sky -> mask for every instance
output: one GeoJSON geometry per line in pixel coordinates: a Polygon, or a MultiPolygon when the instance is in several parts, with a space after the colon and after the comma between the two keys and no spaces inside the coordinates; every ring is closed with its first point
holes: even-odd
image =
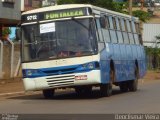
{"type": "Polygon", "coordinates": [[[12,41],[14,37],[15,39],[15,33],[16,27],[11,27],[11,35],[10,33],[9,37],[12,41]]]}

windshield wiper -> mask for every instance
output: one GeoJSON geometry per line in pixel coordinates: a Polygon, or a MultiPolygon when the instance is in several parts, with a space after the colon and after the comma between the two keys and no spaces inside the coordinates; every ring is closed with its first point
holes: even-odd
{"type": "Polygon", "coordinates": [[[73,17],[70,19],[72,20],[84,27],[85,29],[89,30],[89,28],[85,25],[77,20],[73,17]]]}

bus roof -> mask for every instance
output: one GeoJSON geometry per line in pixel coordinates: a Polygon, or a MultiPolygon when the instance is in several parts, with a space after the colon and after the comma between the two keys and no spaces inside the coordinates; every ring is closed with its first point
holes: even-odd
{"type": "Polygon", "coordinates": [[[45,7],[32,10],[28,11],[22,13],[22,15],[37,13],[48,11],[58,10],[69,9],[76,8],[89,7],[93,10],[98,11],[101,13],[102,12],[107,13],[111,15],[119,16],[124,17],[129,19],[133,19],[138,21],[139,19],[136,17],[135,17],[125,14],[113,11],[103,8],[102,8],[88,4],[67,4],[63,5],[60,5],[45,7]]]}

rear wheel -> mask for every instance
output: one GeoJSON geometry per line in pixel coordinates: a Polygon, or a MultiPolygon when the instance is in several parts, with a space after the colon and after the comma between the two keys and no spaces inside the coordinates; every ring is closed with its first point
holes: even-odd
{"type": "Polygon", "coordinates": [[[133,92],[137,91],[138,87],[138,69],[136,67],[135,74],[135,80],[133,80],[129,81],[128,86],[129,90],[133,92]]]}
{"type": "Polygon", "coordinates": [[[48,90],[43,90],[43,94],[46,99],[50,99],[54,97],[54,90],[52,89],[46,89],[48,90]]]}

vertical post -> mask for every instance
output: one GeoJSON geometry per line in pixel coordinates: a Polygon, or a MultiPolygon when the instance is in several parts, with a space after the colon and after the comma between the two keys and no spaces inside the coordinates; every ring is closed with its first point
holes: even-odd
{"type": "Polygon", "coordinates": [[[2,72],[3,64],[3,43],[0,39],[0,79],[4,78],[3,77],[3,72],[2,74],[3,70],[2,72]]]}
{"type": "Polygon", "coordinates": [[[141,0],[141,9],[143,12],[144,4],[144,0],[141,0]]]}
{"type": "Polygon", "coordinates": [[[129,0],[129,15],[133,16],[132,15],[132,0],[129,0]]]}
{"type": "Polygon", "coordinates": [[[25,5],[24,7],[25,3],[24,5],[24,0],[21,0],[21,11],[25,11],[25,5]]]}
{"type": "Polygon", "coordinates": [[[10,77],[13,78],[13,70],[14,58],[14,43],[10,40],[8,40],[11,45],[11,68],[10,77]]]}
{"type": "Polygon", "coordinates": [[[57,5],[57,1],[59,0],[55,0],[55,5],[57,5]]]}
{"type": "Polygon", "coordinates": [[[14,72],[14,77],[18,76],[18,74],[20,67],[21,63],[20,65],[21,61],[21,59],[19,57],[18,63],[16,67],[15,74],[14,72]]]}

